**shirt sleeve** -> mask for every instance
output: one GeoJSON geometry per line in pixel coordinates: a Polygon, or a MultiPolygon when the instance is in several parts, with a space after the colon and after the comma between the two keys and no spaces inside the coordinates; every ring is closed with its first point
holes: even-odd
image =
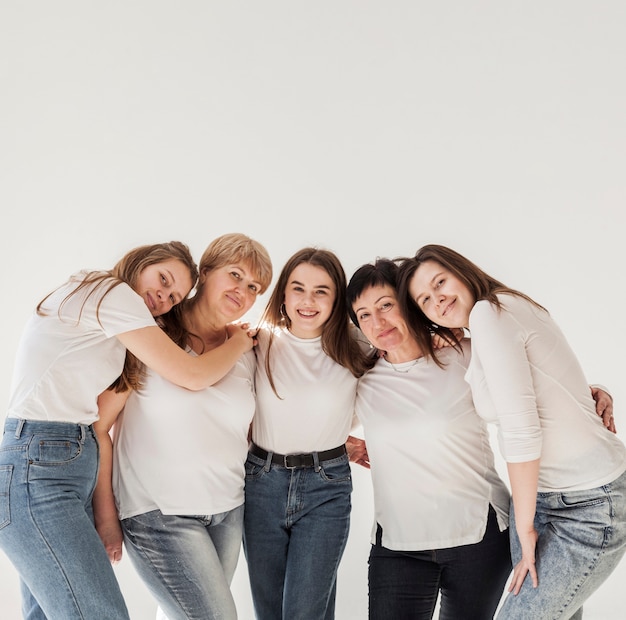
{"type": "Polygon", "coordinates": [[[495,409],[499,425],[500,442],[506,462],[524,462],[537,459],[541,456],[542,435],[530,362],[528,358],[526,345],[527,337],[526,331],[511,311],[507,309],[505,300],[501,309],[485,300],[476,303],[470,315],[470,328],[472,347],[472,355],[476,357],[484,374],[485,386],[495,409]]]}
{"type": "MultiPolygon", "coordinates": [[[[129,285],[122,283],[110,290],[102,297],[101,302],[97,310],[97,317],[106,335],[110,337],[137,329],[157,325],[141,296],[134,292],[129,285]]],[[[96,295],[94,301],[99,300],[96,295]]]]}

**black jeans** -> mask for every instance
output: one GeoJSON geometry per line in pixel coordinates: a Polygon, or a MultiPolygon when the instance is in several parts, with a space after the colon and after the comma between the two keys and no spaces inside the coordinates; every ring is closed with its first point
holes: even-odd
{"type": "Polygon", "coordinates": [[[382,530],[378,525],[376,544],[372,546],[369,558],[369,620],[430,620],[433,616],[439,594],[441,595],[439,620],[492,620],[511,570],[511,564],[508,529],[500,533],[494,509],[490,506],[486,531],[483,540],[479,543],[443,549],[419,551],[392,551],[381,546],[382,530]]]}

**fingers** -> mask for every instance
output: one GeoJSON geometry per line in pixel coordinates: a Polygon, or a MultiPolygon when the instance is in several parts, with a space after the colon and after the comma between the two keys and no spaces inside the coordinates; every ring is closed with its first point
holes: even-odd
{"type": "Polygon", "coordinates": [[[368,460],[361,458],[358,459],[352,462],[354,462],[363,467],[366,469],[370,469],[370,464],[368,460]]]}
{"type": "Polygon", "coordinates": [[[230,338],[234,337],[243,332],[245,333],[247,337],[251,339],[251,348],[258,344],[257,336],[258,332],[258,329],[250,327],[250,322],[235,322],[233,323],[229,323],[226,327],[229,339],[230,338]]]}
{"type": "Polygon", "coordinates": [[[602,416],[605,427],[610,431],[614,433],[617,433],[615,423],[614,417],[612,414],[608,416],[602,416]]]}
{"type": "Polygon", "coordinates": [[[121,561],[122,557],[122,545],[112,544],[106,547],[107,554],[112,565],[116,565],[121,561]]]}

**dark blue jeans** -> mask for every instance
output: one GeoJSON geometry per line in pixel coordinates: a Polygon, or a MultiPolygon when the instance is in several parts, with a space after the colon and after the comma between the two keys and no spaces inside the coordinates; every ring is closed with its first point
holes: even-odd
{"type": "Polygon", "coordinates": [[[372,545],[369,560],[369,620],[429,620],[433,617],[437,600],[440,593],[440,620],[492,620],[511,570],[508,530],[500,532],[494,510],[490,507],[487,527],[483,540],[479,543],[443,549],[419,551],[395,551],[384,548],[381,544],[382,530],[378,525],[376,545],[372,545]]]}
{"type": "Polygon", "coordinates": [[[244,545],[255,612],[257,620],[331,620],[334,616],[337,571],[347,540],[350,520],[352,484],[350,466],[347,455],[317,463],[315,467],[289,468],[271,463],[271,454],[265,461],[250,453],[246,465],[244,536],[244,545]]]}

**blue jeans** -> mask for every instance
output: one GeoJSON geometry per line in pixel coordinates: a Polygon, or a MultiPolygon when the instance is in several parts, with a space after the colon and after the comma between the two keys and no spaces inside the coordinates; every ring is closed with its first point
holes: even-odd
{"type": "Polygon", "coordinates": [[[157,510],[124,519],[122,524],[126,549],[135,569],[160,605],[159,617],[165,616],[170,620],[234,620],[238,617],[230,586],[237,564],[242,543],[243,505],[229,511],[215,515],[199,516],[187,516],[165,515],[157,510]]]}
{"type": "Polygon", "coordinates": [[[23,613],[25,618],[33,619],[64,620],[105,618],[113,620],[128,620],[129,616],[117,581],[106,552],[93,524],[91,506],[91,499],[97,476],[99,453],[97,441],[90,426],[67,423],[7,419],[0,451],[0,546],[18,571],[22,584],[23,613]]]}
{"type": "MultiPolygon", "coordinates": [[[[538,576],[538,588],[533,588],[531,580],[527,577],[518,595],[508,595],[498,616],[499,620],[542,620],[582,618],[582,604],[605,580],[615,568],[626,551],[626,473],[611,483],[591,490],[545,493],[538,493],[535,521],[535,527],[539,535],[536,550],[536,565],[538,576]]],[[[521,550],[515,528],[514,508],[511,504],[511,550],[514,565],[521,559],[521,550]]]]}
{"type": "Polygon", "coordinates": [[[337,571],[348,537],[351,506],[352,481],[349,461],[346,455],[326,461],[317,462],[311,467],[290,468],[271,463],[271,452],[265,461],[252,454],[247,455],[246,469],[244,535],[244,545],[255,612],[258,620],[331,620],[334,616],[337,571]]]}
{"type": "Polygon", "coordinates": [[[439,620],[492,620],[511,570],[508,530],[500,531],[494,509],[490,507],[486,532],[481,542],[444,549],[417,551],[393,551],[381,546],[382,530],[378,525],[376,544],[371,547],[369,561],[369,620],[429,620],[433,617],[438,597],[441,593],[439,620]]]}

